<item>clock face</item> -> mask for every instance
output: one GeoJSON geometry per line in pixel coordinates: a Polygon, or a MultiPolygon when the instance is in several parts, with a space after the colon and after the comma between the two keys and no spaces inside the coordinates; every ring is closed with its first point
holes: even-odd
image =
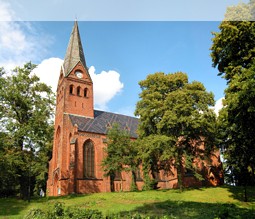
{"type": "Polygon", "coordinates": [[[78,78],[82,78],[83,76],[82,72],[80,71],[76,71],[75,73],[78,78]]]}

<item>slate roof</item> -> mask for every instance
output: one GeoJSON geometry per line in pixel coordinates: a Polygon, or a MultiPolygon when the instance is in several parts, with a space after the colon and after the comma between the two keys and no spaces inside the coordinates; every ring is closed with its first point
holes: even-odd
{"type": "Polygon", "coordinates": [[[113,113],[96,110],[94,110],[94,119],[90,118],[82,117],[74,115],[69,115],[71,121],[73,125],[77,124],[78,126],[78,130],[80,131],[93,133],[102,134],[106,134],[109,127],[111,127],[114,123],[118,123],[121,129],[127,130],[130,132],[130,136],[134,138],[138,138],[137,132],[138,122],[138,118],[113,113]]]}
{"type": "Polygon", "coordinates": [[[85,58],[82,45],[77,21],[75,21],[74,25],[70,38],[63,64],[64,68],[64,73],[66,77],[75,66],[80,60],[82,64],[87,70],[87,68],[85,58]]]}

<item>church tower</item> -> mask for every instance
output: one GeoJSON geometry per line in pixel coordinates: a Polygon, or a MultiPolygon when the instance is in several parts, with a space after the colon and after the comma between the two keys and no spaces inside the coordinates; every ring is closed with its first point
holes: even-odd
{"type": "Polygon", "coordinates": [[[92,118],[94,118],[93,99],[93,83],[89,74],[85,59],[80,37],[78,25],[77,21],[75,21],[65,56],[63,65],[61,69],[58,85],[57,92],[57,114],[58,112],[62,113],[62,109],[65,114],[69,114],[82,116],[92,118]]]}
{"type": "Polygon", "coordinates": [[[82,45],[77,21],[75,21],[71,34],[63,64],[61,67],[57,90],[56,108],[54,130],[55,128],[52,158],[49,164],[49,173],[47,185],[47,190],[49,191],[49,195],[59,195],[75,193],[75,181],[76,175],[75,166],[77,162],[75,157],[76,143],[74,136],[77,131],[70,123],[69,115],[93,119],[94,118],[93,97],[93,83],[88,71],[82,45]]]}

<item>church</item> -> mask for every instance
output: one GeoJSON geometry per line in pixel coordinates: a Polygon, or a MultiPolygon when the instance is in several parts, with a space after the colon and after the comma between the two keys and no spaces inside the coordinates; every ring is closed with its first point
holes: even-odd
{"type": "MultiPolygon", "coordinates": [[[[106,155],[104,151],[106,146],[107,131],[114,123],[118,123],[121,128],[130,131],[130,138],[134,140],[138,138],[136,131],[138,126],[138,118],[97,110],[94,110],[93,82],[88,71],[82,45],[77,21],[75,21],[62,67],[61,67],[57,90],[56,108],[54,130],[55,128],[52,154],[52,158],[49,163],[49,167],[47,185],[47,195],[52,196],[66,195],[76,193],[81,194],[99,192],[124,191],[129,191],[131,184],[131,174],[123,171],[119,176],[114,179],[113,186],[110,181],[110,177],[105,177],[101,162],[106,155]]],[[[206,176],[211,185],[219,185],[219,180],[217,168],[222,170],[218,151],[216,151],[211,165],[206,170],[206,176]]],[[[172,176],[166,176],[160,172],[157,177],[158,181],[158,186],[165,189],[172,188],[176,188],[178,184],[176,170],[172,176]]],[[[184,180],[184,184],[187,186],[202,184],[192,176],[187,175],[184,180]]],[[[139,175],[136,182],[138,189],[142,189],[143,183],[142,176],[139,175]]]]}

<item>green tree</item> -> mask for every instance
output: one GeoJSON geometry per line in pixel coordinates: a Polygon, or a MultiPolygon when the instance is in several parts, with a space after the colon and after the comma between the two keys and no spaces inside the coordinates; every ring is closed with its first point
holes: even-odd
{"type": "Polygon", "coordinates": [[[227,8],[227,10],[225,14],[225,19],[223,20],[234,21],[244,21],[244,20],[248,21],[252,19],[251,9],[250,4],[241,3],[241,1],[239,4],[235,6],[231,6],[227,8]]]}
{"type": "Polygon", "coordinates": [[[179,187],[182,189],[182,181],[184,172],[184,168],[194,171],[197,177],[199,176],[196,172],[196,167],[193,162],[195,158],[203,159],[207,151],[210,151],[215,142],[214,133],[215,135],[215,116],[214,111],[208,107],[214,104],[213,94],[207,92],[202,84],[196,81],[189,83],[187,75],[181,72],[172,74],[156,73],[147,76],[147,79],[139,82],[142,91],[140,95],[141,100],[137,104],[135,114],[140,117],[139,130],[139,138],[142,143],[139,151],[146,176],[150,171],[154,177],[153,172],[157,172],[161,169],[169,171],[173,165],[177,170],[179,187]],[[200,151],[202,142],[206,144],[205,151],[200,151]]]}
{"type": "Polygon", "coordinates": [[[255,1],[253,0],[251,0],[247,3],[240,2],[236,5],[235,5],[227,7],[227,9],[224,17],[224,21],[254,21],[255,19],[255,10],[254,12],[255,6],[255,1]]]}
{"type": "MultiPolygon", "coordinates": [[[[237,185],[244,185],[245,199],[247,202],[246,185],[255,185],[254,174],[254,162],[253,162],[255,154],[254,145],[254,125],[255,121],[254,112],[255,105],[254,92],[255,47],[254,43],[255,39],[255,22],[247,21],[224,21],[219,26],[220,32],[214,34],[213,43],[211,48],[212,52],[211,54],[214,67],[217,67],[221,76],[226,79],[228,87],[225,91],[224,107],[220,112],[218,120],[218,131],[221,144],[224,149],[224,156],[226,160],[227,168],[227,172],[237,185]]],[[[250,1],[251,13],[254,11],[254,1],[250,1]]]]}
{"type": "Polygon", "coordinates": [[[213,67],[217,67],[219,71],[219,75],[224,77],[227,81],[229,83],[235,74],[238,74],[242,68],[248,68],[252,66],[253,60],[255,56],[255,22],[245,21],[242,22],[238,21],[224,21],[219,25],[220,32],[213,32],[214,38],[212,39],[213,43],[211,47],[211,55],[213,63],[213,67]]]}
{"type": "Polygon", "coordinates": [[[240,73],[233,76],[225,92],[224,108],[220,111],[219,120],[219,134],[222,146],[224,149],[224,155],[227,166],[226,172],[230,173],[230,177],[235,184],[238,185],[244,186],[245,197],[245,201],[247,201],[246,186],[249,185],[255,186],[255,146],[254,148],[255,142],[254,135],[255,129],[254,125],[255,121],[255,86],[254,88],[255,80],[255,65],[253,65],[249,68],[240,70],[240,73]]]}
{"type": "Polygon", "coordinates": [[[9,176],[14,178],[18,182],[16,186],[19,188],[19,193],[22,198],[29,198],[32,193],[36,183],[36,178],[46,171],[48,158],[45,157],[49,149],[47,146],[52,140],[53,134],[53,129],[52,118],[55,98],[50,87],[43,83],[40,83],[39,78],[32,73],[36,66],[31,63],[26,63],[22,68],[18,67],[8,74],[2,68],[0,72],[0,111],[1,133],[8,137],[3,144],[2,147],[3,158],[9,162],[2,162],[8,172],[9,170],[11,174],[9,176]]]}
{"type": "Polygon", "coordinates": [[[127,130],[122,130],[118,124],[114,123],[112,127],[109,130],[107,134],[106,146],[105,148],[106,156],[102,162],[106,176],[109,176],[111,181],[111,190],[114,191],[113,185],[113,181],[116,176],[116,174],[120,174],[120,179],[122,183],[121,171],[132,172],[132,179],[133,180],[132,185],[134,189],[136,179],[135,174],[136,169],[139,164],[136,156],[137,152],[135,147],[135,143],[131,141],[130,136],[127,130]]]}

